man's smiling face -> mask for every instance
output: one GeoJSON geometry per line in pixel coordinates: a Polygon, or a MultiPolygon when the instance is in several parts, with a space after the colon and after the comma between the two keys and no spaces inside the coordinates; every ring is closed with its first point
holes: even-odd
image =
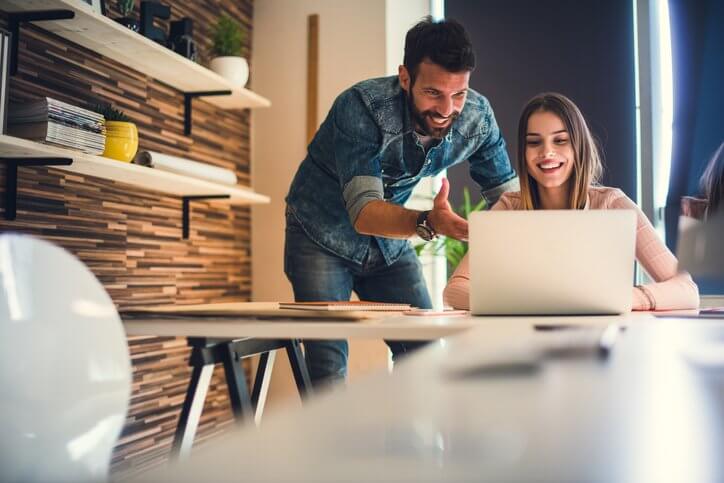
{"type": "Polygon", "coordinates": [[[465,71],[453,73],[436,64],[426,61],[419,63],[414,84],[405,66],[400,66],[400,84],[406,93],[412,117],[416,125],[416,129],[422,133],[437,138],[443,138],[450,130],[454,121],[460,114],[465,103],[469,85],[470,71],[465,71]]]}

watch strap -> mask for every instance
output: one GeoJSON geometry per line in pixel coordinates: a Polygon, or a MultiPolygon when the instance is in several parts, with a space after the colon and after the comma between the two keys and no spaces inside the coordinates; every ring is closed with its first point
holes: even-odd
{"type": "Polygon", "coordinates": [[[417,218],[417,226],[421,226],[428,230],[431,234],[432,238],[434,238],[438,235],[434,228],[429,221],[428,217],[430,210],[420,212],[417,218]]]}

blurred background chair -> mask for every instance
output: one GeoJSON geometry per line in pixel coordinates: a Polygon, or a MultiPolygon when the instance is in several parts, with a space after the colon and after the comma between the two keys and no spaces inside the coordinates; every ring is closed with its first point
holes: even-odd
{"type": "Polygon", "coordinates": [[[34,237],[10,234],[0,236],[0,482],[57,481],[99,481],[107,478],[112,451],[124,424],[128,408],[131,385],[131,369],[125,332],[114,304],[100,283],[85,265],[64,249],[34,237]]]}

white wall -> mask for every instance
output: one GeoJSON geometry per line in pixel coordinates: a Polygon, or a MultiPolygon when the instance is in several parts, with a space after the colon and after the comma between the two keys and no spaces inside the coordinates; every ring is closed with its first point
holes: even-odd
{"type": "Polygon", "coordinates": [[[398,72],[398,66],[402,64],[404,55],[404,42],[406,33],[411,27],[425,16],[430,14],[430,0],[388,0],[385,5],[386,55],[386,75],[396,75],[398,72]]]}
{"type": "Polygon", "coordinates": [[[359,80],[385,75],[385,45],[384,0],[347,1],[341,0],[258,0],[255,4],[254,17],[252,70],[253,90],[271,100],[272,108],[253,111],[252,127],[252,182],[255,190],[272,198],[271,205],[255,206],[252,211],[253,299],[258,301],[291,299],[292,292],[283,272],[284,198],[295,173],[306,152],[306,73],[307,15],[319,14],[320,45],[319,58],[319,93],[318,122],[322,122],[336,95],[359,80]]]}
{"type": "MultiPolygon", "coordinates": [[[[318,123],[322,122],[337,95],[357,81],[387,75],[389,53],[397,50],[393,63],[400,64],[402,57],[404,31],[427,12],[422,7],[429,2],[425,0],[256,0],[254,8],[253,53],[251,68],[252,89],[271,100],[272,108],[252,111],[252,184],[255,190],[272,198],[271,204],[252,208],[252,292],[254,301],[292,300],[292,291],[283,271],[284,215],[284,198],[295,173],[306,152],[306,73],[307,17],[312,14],[319,14],[319,90],[318,123]],[[387,49],[388,33],[397,25],[393,48],[387,49]],[[387,23],[388,11],[394,12],[394,26],[387,23]],[[404,20],[406,10],[410,16],[404,20]]],[[[381,341],[355,342],[351,345],[350,376],[387,365],[387,348],[381,341]]],[[[277,357],[269,402],[272,407],[283,395],[294,394],[295,390],[288,380],[288,364],[285,356],[277,357]]]]}

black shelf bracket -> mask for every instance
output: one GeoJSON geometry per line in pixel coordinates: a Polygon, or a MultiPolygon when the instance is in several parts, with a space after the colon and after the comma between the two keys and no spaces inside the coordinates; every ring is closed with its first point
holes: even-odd
{"type": "Polygon", "coordinates": [[[5,164],[6,168],[5,210],[4,215],[5,219],[10,221],[15,220],[17,207],[17,193],[18,171],[19,166],[29,167],[34,166],[67,166],[72,164],[73,160],[70,158],[10,158],[0,157],[0,163],[5,164]]]}
{"type": "Polygon", "coordinates": [[[195,97],[218,96],[232,95],[232,91],[228,90],[222,91],[211,91],[189,92],[184,93],[184,133],[186,136],[190,136],[192,123],[192,101],[195,97]]]}
{"type": "Polygon", "coordinates": [[[215,199],[227,199],[231,196],[227,194],[218,194],[214,195],[205,195],[183,196],[182,199],[182,239],[188,239],[189,235],[190,215],[190,201],[194,200],[215,199]]]}
{"type": "Polygon", "coordinates": [[[18,68],[18,56],[19,34],[19,27],[21,22],[47,21],[52,20],[62,20],[73,19],[76,13],[70,10],[58,9],[52,10],[44,10],[25,12],[8,12],[8,28],[11,33],[10,62],[10,75],[16,75],[18,68]]]}

